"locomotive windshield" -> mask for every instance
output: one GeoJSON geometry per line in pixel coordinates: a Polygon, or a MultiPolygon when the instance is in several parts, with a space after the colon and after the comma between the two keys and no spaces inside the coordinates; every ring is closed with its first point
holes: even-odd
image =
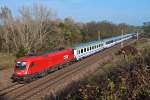
{"type": "Polygon", "coordinates": [[[26,67],[26,62],[17,62],[16,65],[16,69],[25,69],[26,67]]]}

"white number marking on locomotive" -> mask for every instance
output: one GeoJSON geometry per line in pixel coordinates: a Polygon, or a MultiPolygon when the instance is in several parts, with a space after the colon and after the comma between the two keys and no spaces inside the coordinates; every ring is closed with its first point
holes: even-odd
{"type": "Polygon", "coordinates": [[[68,55],[64,55],[64,59],[68,59],[70,57],[68,55]]]}

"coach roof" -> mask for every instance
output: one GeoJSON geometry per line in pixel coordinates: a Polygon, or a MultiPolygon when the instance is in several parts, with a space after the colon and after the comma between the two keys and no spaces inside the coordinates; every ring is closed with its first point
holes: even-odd
{"type": "Polygon", "coordinates": [[[96,40],[98,41],[94,41],[85,43],[81,43],[74,46],[73,48],[76,49],[84,48],[90,46],[94,46],[92,45],[103,43],[103,40],[96,40]]]}

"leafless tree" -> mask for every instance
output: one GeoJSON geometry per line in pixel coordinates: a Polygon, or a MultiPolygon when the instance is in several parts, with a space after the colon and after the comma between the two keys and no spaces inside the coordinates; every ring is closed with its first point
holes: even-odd
{"type": "Polygon", "coordinates": [[[13,28],[14,30],[13,25],[13,16],[12,18],[11,10],[9,8],[5,7],[1,7],[0,10],[0,24],[4,27],[2,28],[1,29],[0,35],[2,40],[3,40],[2,43],[2,48],[5,48],[6,52],[7,50],[9,54],[10,48],[11,43],[12,43],[10,38],[13,36],[10,34],[14,32],[13,28]]]}
{"type": "Polygon", "coordinates": [[[1,32],[1,36],[4,40],[3,42],[3,46],[6,47],[7,51],[9,51],[12,47],[12,49],[17,50],[21,47],[25,48],[28,51],[35,49],[36,50],[42,48],[43,44],[44,46],[47,39],[50,28],[51,28],[50,25],[49,21],[53,18],[55,18],[55,14],[49,9],[42,5],[40,5],[36,4],[31,7],[23,7],[20,9],[19,10],[20,16],[16,18],[14,18],[11,16],[11,12],[7,7],[1,8],[0,19],[1,25],[3,25],[3,32],[1,32]]]}
{"type": "Polygon", "coordinates": [[[19,35],[21,45],[29,51],[32,49],[39,49],[43,46],[41,45],[45,45],[46,40],[49,32],[50,24],[49,26],[49,21],[54,17],[54,13],[49,9],[45,7],[42,5],[33,5],[33,7],[31,8],[27,7],[23,7],[19,10],[20,12],[20,16],[17,20],[16,29],[18,32],[18,37],[19,35]]]}

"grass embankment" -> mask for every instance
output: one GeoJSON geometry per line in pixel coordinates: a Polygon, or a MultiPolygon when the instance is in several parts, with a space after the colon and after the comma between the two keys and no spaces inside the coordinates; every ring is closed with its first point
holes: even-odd
{"type": "Polygon", "coordinates": [[[0,70],[7,69],[13,66],[15,60],[15,56],[11,55],[13,54],[0,53],[0,70]]]}
{"type": "Polygon", "coordinates": [[[126,100],[130,99],[135,100],[150,100],[150,85],[149,87],[150,81],[150,39],[148,40],[143,39],[138,42],[132,46],[136,47],[139,52],[137,55],[129,55],[125,58],[122,56],[118,56],[110,62],[104,66],[103,66],[98,70],[91,76],[89,78],[79,82],[74,83],[70,86],[69,86],[62,92],[61,92],[54,97],[52,95],[51,97],[47,96],[46,95],[45,99],[57,99],[76,100],[126,100]]]}

